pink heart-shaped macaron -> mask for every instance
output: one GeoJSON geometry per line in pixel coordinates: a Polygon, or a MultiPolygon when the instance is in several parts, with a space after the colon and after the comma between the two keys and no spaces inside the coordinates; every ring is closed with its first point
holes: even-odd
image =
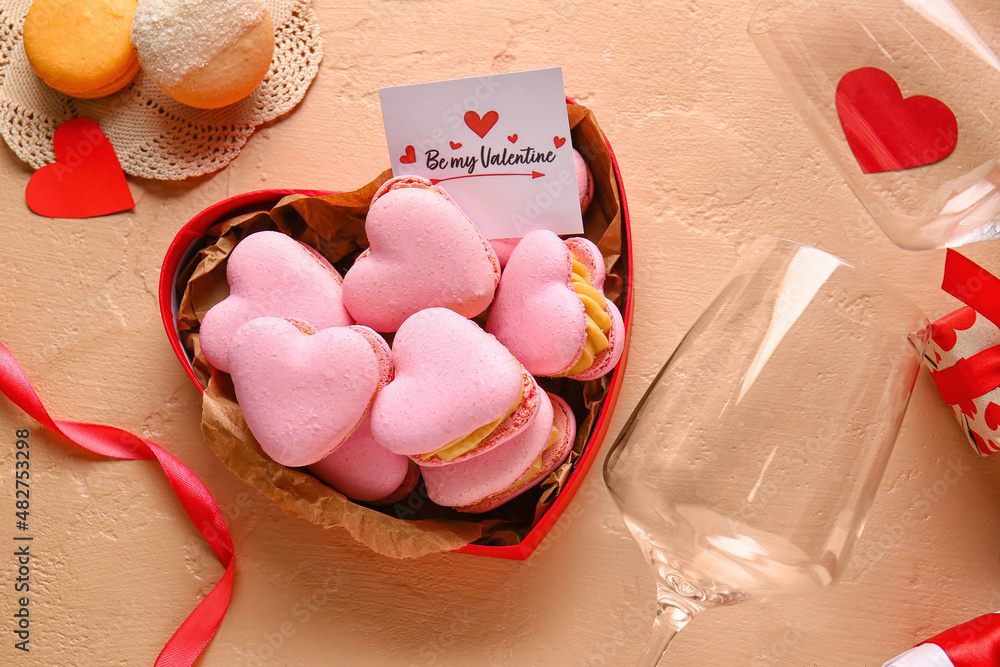
{"type": "Polygon", "coordinates": [[[481,513],[495,508],[535,486],[566,460],[572,448],[576,431],[575,417],[564,400],[554,395],[542,392],[540,408],[531,422],[525,429],[502,445],[481,456],[452,465],[422,468],[427,495],[436,504],[453,507],[463,512],[481,513]]]}
{"type": "Polygon", "coordinates": [[[230,343],[230,370],[238,401],[248,426],[266,454],[279,464],[296,467],[314,464],[335,450],[362,422],[381,382],[391,379],[388,363],[388,348],[376,333],[363,327],[337,327],[316,331],[303,322],[284,318],[263,317],[252,320],[238,329],[230,343]]]}
{"type": "Polygon", "coordinates": [[[342,279],[333,266],[314,250],[282,233],[274,231],[262,231],[247,236],[232,251],[227,261],[227,277],[231,294],[209,310],[201,323],[199,340],[202,351],[211,364],[222,371],[230,372],[229,343],[233,335],[241,326],[258,317],[289,317],[304,320],[316,329],[352,325],[354,321],[344,306],[341,287],[342,279]]]}
{"type": "Polygon", "coordinates": [[[580,237],[564,241],[547,229],[528,233],[513,250],[507,263],[485,328],[507,347],[529,372],[536,376],[568,376],[574,379],[590,380],[607,373],[620,359],[624,325],[615,304],[603,298],[602,290],[606,273],[603,258],[594,244],[580,237]],[[597,319],[611,328],[602,332],[608,345],[601,352],[590,341],[597,319]],[[585,286],[574,279],[574,261],[586,275],[585,286]],[[582,370],[578,364],[584,356],[592,354],[593,363],[582,370]]]}
{"type": "Polygon", "coordinates": [[[395,379],[378,393],[371,412],[371,430],[376,440],[390,451],[411,456],[419,465],[442,465],[479,455],[510,438],[526,426],[540,405],[539,390],[534,380],[502,345],[473,322],[446,308],[430,308],[414,314],[400,326],[393,340],[392,350],[395,379]],[[473,450],[452,458],[422,457],[496,422],[495,429],[473,450]]]}
{"type": "Polygon", "coordinates": [[[370,420],[366,418],[344,443],[320,461],[308,467],[310,472],[344,495],[354,500],[379,504],[391,504],[403,498],[412,491],[420,477],[419,467],[408,457],[390,452],[375,441],[371,434],[370,420]]]}
{"type": "Polygon", "coordinates": [[[471,221],[444,191],[422,178],[409,176],[388,180],[374,195],[364,227],[371,247],[360,255],[344,279],[344,302],[351,315],[361,324],[383,332],[396,331],[405,319],[420,310],[433,307],[449,308],[465,317],[475,317],[489,306],[500,277],[499,263],[493,250],[471,221]]]}

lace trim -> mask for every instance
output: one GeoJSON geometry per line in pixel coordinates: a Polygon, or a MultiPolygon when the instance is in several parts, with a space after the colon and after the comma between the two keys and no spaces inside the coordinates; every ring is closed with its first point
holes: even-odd
{"type": "Polygon", "coordinates": [[[259,87],[248,98],[222,109],[202,110],[182,105],[165,95],[141,71],[129,86],[110,96],[93,100],[73,99],[46,86],[31,70],[22,43],[22,25],[32,0],[8,0],[0,9],[0,135],[17,156],[35,169],[55,161],[52,145],[55,128],[73,117],[89,117],[98,123],[114,147],[125,172],[135,177],[164,180],[178,180],[210,173],[223,168],[236,157],[257,127],[292,110],[301,100],[319,69],[323,49],[319,23],[308,0],[264,0],[275,22],[276,44],[271,68],[259,87]]]}

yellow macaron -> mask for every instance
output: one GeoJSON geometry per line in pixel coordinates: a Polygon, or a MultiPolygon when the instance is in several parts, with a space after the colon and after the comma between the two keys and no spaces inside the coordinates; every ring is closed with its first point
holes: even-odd
{"type": "Polygon", "coordinates": [[[33,70],[46,84],[63,93],[77,98],[94,98],[108,95],[126,86],[139,70],[139,62],[130,41],[130,29],[138,0],[34,0],[25,19],[23,37],[26,54],[33,70]]]}

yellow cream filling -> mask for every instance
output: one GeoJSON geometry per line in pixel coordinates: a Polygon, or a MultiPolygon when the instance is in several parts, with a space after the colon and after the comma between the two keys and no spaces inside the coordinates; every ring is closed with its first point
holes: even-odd
{"type": "Polygon", "coordinates": [[[607,302],[603,294],[590,284],[590,277],[584,265],[574,257],[572,261],[571,282],[585,308],[587,337],[582,353],[576,362],[564,375],[575,375],[583,372],[591,367],[597,355],[609,347],[609,342],[607,336],[612,326],[612,319],[605,309],[607,302]]]}
{"type": "Polygon", "coordinates": [[[554,425],[551,429],[550,437],[546,446],[523,475],[511,488],[516,488],[533,478],[541,469],[545,452],[556,444],[558,437],[558,431],[554,425]]]}
{"type": "Polygon", "coordinates": [[[505,415],[494,421],[478,428],[471,433],[456,439],[436,450],[419,455],[425,461],[435,456],[445,461],[450,461],[474,449],[520,406],[523,393],[523,384],[517,400],[505,415]]]}

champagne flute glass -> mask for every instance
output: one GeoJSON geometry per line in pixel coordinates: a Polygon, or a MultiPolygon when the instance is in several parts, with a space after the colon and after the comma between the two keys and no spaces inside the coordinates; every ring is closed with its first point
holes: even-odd
{"type": "Polygon", "coordinates": [[[865,208],[892,241],[905,249],[931,249],[1000,238],[1000,95],[1000,16],[994,0],[762,0],[748,23],[749,35],[800,117],[810,129],[865,208]]]}
{"type": "Polygon", "coordinates": [[[628,527],[656,574],[658,611],[640,663],[656,666],[673,636],[697,614],[709,607],[817,591],[836,582],[862,529],[898,431],[929,334],[929,322],[915,305],[878,279],[825,252],[785,240],[760,239],[751,244],[720,291],[660,371],[626,423],[604,462],[604,479],[628,527]]]}

